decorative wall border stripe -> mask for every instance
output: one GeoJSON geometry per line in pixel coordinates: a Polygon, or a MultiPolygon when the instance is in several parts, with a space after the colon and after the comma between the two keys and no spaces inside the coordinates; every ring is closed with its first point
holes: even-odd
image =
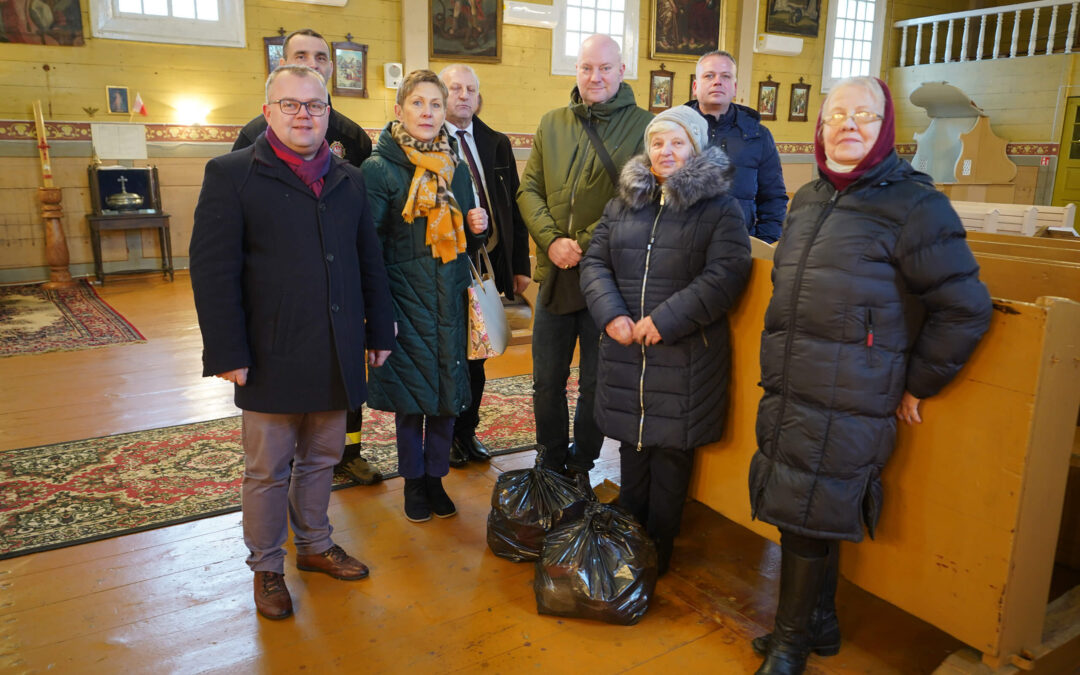
{"type": "MultiPolygon", "coordinates": [[[[234,141],[243,125],[209,125],[191,126],[175,124],[146,124],[147,142],[221,143],[234,141]]],[[[68,122],[46,121],[46,132],[50,141],[85,141],[91,139],[90,122],[68,122]]],[[[36,131],[33,121],[23,120],[0,120],[0,140],[36,140],[36,131]]],[[[1053,156],[1059,153],[1059,143],[1007,143],[1006,150],[1007,155],[1022,156],[1053,156]]],[[[781,155],[796,154],[813,154],[813,142],[780,142],[776,144],[781,155]]],[[[528,149],[532,147],[533,133],[508,133],[512,147],[516,149],[528,149]]],[[[915,143],[903,143],[896,146],[898,154],[913,155],[916,149],[915,143]]],[[[376,141],[381,129],[365,129],[372,140],[376,141]]]]}

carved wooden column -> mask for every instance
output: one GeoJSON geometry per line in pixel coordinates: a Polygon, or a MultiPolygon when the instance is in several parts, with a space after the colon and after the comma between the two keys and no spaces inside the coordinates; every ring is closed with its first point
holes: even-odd
{"type": "Polygon", "coordinates": [[[40,101],[35,101],[34,106],[35,121],[38,140],[39,157],[41,162],[43,181],[43,187],[38,189],[38,198],[41,204],[41,211],[45,229],[46,261],[50,269],[50,280],[43,285],[48,289],[66,288],[73,286],[76,282],[72,280],[69,268],[70,257],[62,224],[63,215],[61,203],[62,199],[61,189],[54,186],[42,112],[40,101]]]}

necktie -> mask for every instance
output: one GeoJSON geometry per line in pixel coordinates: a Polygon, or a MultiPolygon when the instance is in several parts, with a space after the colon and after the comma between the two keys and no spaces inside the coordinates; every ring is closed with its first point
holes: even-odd
{"type": "Polygon", "coordinates": [[[481,179],[480,174],[469,145],[466,141],[466,131],[457,129],[456,133],[459,139],[459,143],[461,147],[470,170],[475,189],[479,199],[480,205],[490,216],[491,212],[486,198],[484,185],[481,179]]]}

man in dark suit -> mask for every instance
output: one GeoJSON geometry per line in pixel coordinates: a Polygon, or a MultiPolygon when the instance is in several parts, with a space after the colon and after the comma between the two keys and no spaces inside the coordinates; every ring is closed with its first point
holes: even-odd
{"type": "Polygon", "coordinates": [[[292,602],[284,580],[285,544],[291,520],[299,569],[324,573],[338,579],[356,580],[368,577],[368,568],[333,543],[327,512],[334,466],[343,452],[347,410],[358,408],[367,396],[365,365],[382,366],[394,344],[394,314],[387,277],[360,170],[332,156],[325,138],[328,108],[326,87],[319,73],[304,66],[282,66],[267,79],[264,113],[269,127],[252,146],[208,161],[195,215],[190,250],[190,272],[203,343],[203,374],[234,382],[236,405],[243,410],[244,475],[242,485],[243,534],[254,576],[254,604],[262,616],[277,620],[292,615],[292,602]]]}
{"type": "MultiPolygon", "coordinates": [[[[527,229],[515,202],[519,181],[515,160],[509,138],[485,125],[476,115],[480,105],[478,77],[470,66],[455,64],[444,68],[439,77],[449,89],[445,125],[450,136],[456,138],[459,156],[469,165],[477,203],[488,212],[490,222],[494,225],[486,245],[493,267],[491,271],[498,290],[510,301],[523,292],[530,282],[531,274],[527,229]]],[[[481,399],[486,381],[484,359],[468,361],[473,404],[456,419],[450,458],[451,466],[460,467],[471,461],[487,461],[490,457],[488,450],[476,436],[481,399]]],[[[479,248],[469,253],[476,259],[479,248]]]]}
{"type": "MultiPolygon", "coordinates": [[[[311,29],[300,29],[287,35],[283,44],[283,55],[278,64],[306,65],[320,73],[329,87],[334,67],[328,44],[322,35],[311,29]]],[[[341,113],[330,107],[326,136],[331,153],[357,167],[372,154],[372,142],[364,129],[341,113]]],[[[382,475],[360,455],[362,419],[361,408],[349,413],[347,421],[347,444],[339,468],[352,477],[357,483],[365,485],[374,484],[382,480],[382,475]]],[[[241,131],[232,149],[236,150],[250,146],[268,128],[265,116],[259,115],[249,122],[241,131]]]]}

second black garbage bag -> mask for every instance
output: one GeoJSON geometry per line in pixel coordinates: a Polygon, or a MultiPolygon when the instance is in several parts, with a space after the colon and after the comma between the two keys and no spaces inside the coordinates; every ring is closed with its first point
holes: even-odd
{"type": "Polygon", "coordinates": [[[537,561],[534,585],[538,611],[543,614],[590,619],[625,625],[637,623],[645,614],[657,580],[657,556],[654,542],[628,512],[615,506],[590,501],[581,518],[566,521],[552,529],[545,538],[541,556],[537,561]]]}
{"type": "Polygon", "coordinates": [[[543,468],[543,447],[538,451],[533,468],[505,472],[499,476],[493,490],[487,528],[487,543],[495,555],[515,562],[532,561],[538,559],[545,534],[555,525],[568,519],[580,517],[589,498],[570,480],[555,471],[543,468]]]}

